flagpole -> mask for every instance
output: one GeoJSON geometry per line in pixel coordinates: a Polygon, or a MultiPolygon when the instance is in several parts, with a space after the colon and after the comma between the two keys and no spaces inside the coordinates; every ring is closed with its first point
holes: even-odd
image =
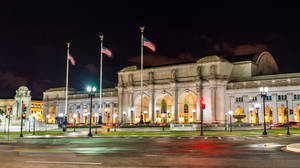
{"type": "Polygon", "coordinates": [[[67,123],[67,117],[68,101],[68,81],[69,65],[69,59],[68,61],[69,54],[70,42],[67,42],[67,57],[66,61],[67,59],[66,74],[66,81],[65,96],[65,114],[63,119],[62,120],[62,128],[63,132],[66,131],[66,126],[63,124],[67,123]]]}
{"type": "Polygon", "coordinates": [[[143,53],[144,39],[143,35],[144,29],[145,28],[143,25],[141,28],[140,26],[141,34],[141,75],[140,73],[141,79],[141,90],[140,88],[141,92],[141,111],[140,120],[140,124],[144,124],[143,117],[143,53]]]}
{"type": "Polygon", "coordinates": [[[68,99],[68,80],[69,66],[69,59],[68,61],[69,54],[70,42],[67,42],[67,57],[66,61],[67,59],[66,74],[66,83],[65,98],[65,116],[67,115],[67,111],[68,99]]]}
{"type": "Polygon", "coordinates": [[[102,117],[101,119],[103,120],[104,118],[104,114],[102,114],[102,107],[101,109],[102,101],[102,68],[103,56],[102,51],[103,45],[103,41],[104,35],[101,35],[99,36],[101,41],[100,44],[100,87],[99,92],[100,90],[99,97],[100,113],[102,117]]]}

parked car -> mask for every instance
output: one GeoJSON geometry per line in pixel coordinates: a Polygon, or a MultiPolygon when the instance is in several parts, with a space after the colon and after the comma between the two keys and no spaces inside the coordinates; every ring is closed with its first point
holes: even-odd
{"type": "Polygon", "coordinates": [[[271,129],[273,127],[286,127],[287,125],[288,124],[277,123],[274,123],[270,124],[271,129]]]}

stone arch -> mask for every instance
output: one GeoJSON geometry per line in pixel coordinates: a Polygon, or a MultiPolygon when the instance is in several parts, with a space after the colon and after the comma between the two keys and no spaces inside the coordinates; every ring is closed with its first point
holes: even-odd
{"type": "Polygon", "coordinates": [[[294,121],[296,122],[300,122],[300,106],[296,106],[293,111],[294,111],[293,117],[294,115],[294,121]]]}
{"type": "Polygon", "coordinates": [[[48,119],[48,123],[51,124],[55,124],[56,112],[56,108],[54,106],[50,106],[49,111],[50,118],[48,119]]]}
{"type": "Polygon", "coordinates": [[[197,117],[197,112],[196,114],[197,106],[197,97],[195,93],[191,91],[187,92],[186,92],[181,95],[179,101],[179,123],[188,123],[195,122],[197,117]]]}
{"type": "Polygon", "coordinates": [[[255,108],[250,108],[249,113],[249,118],[248,116],[249,122],[249,123],[256,124],[259,122],[258,117],[258,110],[255,108]]]}
{"type": "Polygon", "coordinates": [[[73,124],[73,113],[69,113],[69,123],[72,124],[73,124]]]}
{"type": "Polygon", "coordinates": [[[266,106],[268,107],[265,107],[265,121],[267,122],[271,122],[272,124],[273,120],[273,113],[270,107],[266,106]]]}
{"type": "Polygon", "coordinates": [[[257,70],[256,75],[266,75],[279,73],[279,69],[277,64],[272,55],[268,52],[263,52],[256,56],[256,62],[255,62],[257,66],[257,70]]]}
{"type": "Polygon", "coordinates": [[[173,108],[172,99],[171,95],[166,93],[165,93],[158,96],[155,101],[156,102],[155,106],[155,110],[156,120],[155,122],[160,123],[168,123],[175,119],[173,119],[173,115],[174,116],[172,108],[173,108]],[[166,105],[165,110],[163,109],[162,108],[163,101],[164,101],[166,105]]]}
{"type": "Polygon", "coordinates": [[[143,96],[143,106],[141,110],[141,98],[140,94],[135,98],[134,105],[134,123],[138,123],[140,122],[141,112],[142,112],[143,117],[143,121],[145,122],[149,122],[149,113],[150,113],[149,109],[150,105],[149,96],[148,97],[145,93],[143,96]]]}
{"type": "Polygon", "coordinates": [[[287,123],[287,114],[286,107],[284,106],[280,106],[282,107],[278,108],[278,123],[287,123]]]}

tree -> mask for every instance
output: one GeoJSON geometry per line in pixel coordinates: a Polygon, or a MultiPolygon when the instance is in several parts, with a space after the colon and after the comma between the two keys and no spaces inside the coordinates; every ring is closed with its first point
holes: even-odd
{"type": "MultiPolygon", "coordinates": [[[[1,116],[5,115],[5,111],[1,109],[0,110],[0,114],[1,116]]],[[[0,120],[0,124],[2,122],[1,118],[0,120]]]]}
{"type": "Polygon", "coordinates": [[[164,98],[161,103],[161,109],[162,113],[166,113],[167,109],[167,104],[164,98]]]}

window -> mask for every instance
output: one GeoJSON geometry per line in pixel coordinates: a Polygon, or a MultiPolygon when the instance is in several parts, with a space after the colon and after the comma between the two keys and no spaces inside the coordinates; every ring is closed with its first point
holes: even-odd
{"type": "Polygon", "coordinates": [[[161,102],[161,111],[162,113],[166,113],[167,109],[167,104],[164,98],[161,102]]]}
{"type": "Polygon", "coordinates": [[[287,96],[285,95],[278,95],[278,99],[279,101],[284,100],[288,99],[287,98],[287,96]]]}
{"type": "Polygon", "coordinates": [[[76,108],[79,109],[80,109],[80,105],[77,105],[76,108]]]}
{"type": "Polygon", "coordinates": [[[243,97],[236,97],[236,102],[243,102],[243,97]]]}
{"type": "Polygon", "coordinates": [[[189,113],[188,102],[188,100],[186,99],[184,99],[184,113],[189,113]]]}
{"type": "Polygon", "coordinates": [[[116,103],[114,103],[114,107],[118,107],[118,104],[116,103]]]}
{"type": "Polygon", "coordinates": [[[266,96],[265,99],[267,101],[271,101],[272,100],[272,96],[266,96]]]}
{"type": "Polygon", "coordinates": [[[257,101],[257,97],[255,96],[250,96],[249,99],[250,102],[254,102],[257,101]]]}
{"type": "Polygon", "coordinates": [[[296,94],[298,95],[294,95],[294,100],[300,100],[300,94],[296,94]]]}

